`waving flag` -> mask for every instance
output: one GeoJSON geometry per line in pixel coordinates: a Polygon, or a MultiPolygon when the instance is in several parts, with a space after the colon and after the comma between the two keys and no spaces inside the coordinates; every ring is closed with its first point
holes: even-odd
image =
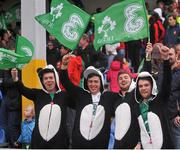
{"type": "Polygon", "coordinates": [[[95,20],[95,33],[94,46],[96,50],[98,49],[105,44],[110,44],[118,42],[123,41],[123,42],[128,41],[140,39],[147,37],[148,37],[149,33],[148,34],[149,29],[148,26],[146,10],[144,2],[144,0],[124,0],[114,5],[113,5],[103,12],[98,14],[96,14],[93,16],[95,20]]]}
{"type": "Polygon", "coordinates": [[[17,3],[14,5],[5,12],[5,17],[7,24],[11,24],[9,23],[14,22],[16,21],[16,22],[21,20],[21,12],[20,3],[17,3]]]}
{"type": "Polygon", "coordinates": [[[45,14],[37,16],[35,18],[49,33],[55,36],[58,41],[70,49],[73,50],[77,47],[77,43],[78,44],[81,37],[85,31],[90,19],[90,15],[83,11],[79,8],[74,5],[70,4],[68,1],[64,0],[53,0],[51,4],[51,9],[50,13],[45,14]]]}
{"type": "Polygon", "coordinates": [[[34,48],[32,44],[29,40],[22,36],[17,36],[16,43],[16,54],[18,54],[23,56],[19,61],[20,63],[20,61],[24,63],[28,63],[32,58],[34,52],[34,48]]]}
{"type": "Polygon", "coordinates": [[[0,29],[5,29],[6,30],[7,29],[5,17],[4,18],[4,13],[1,13],[0,18],[0,29]]]}
{"type": "Polygon", "coordinates": [[[34,48],[30,41],[29,41],[25,38],[21,36],[19,36],[17,37],[16,50],[16,54],[14,51],[2,48],[0,48],[0,69],[17,68],[21,68],[28,63],[29,63],[32,58],[34,52],[34,48]]]}

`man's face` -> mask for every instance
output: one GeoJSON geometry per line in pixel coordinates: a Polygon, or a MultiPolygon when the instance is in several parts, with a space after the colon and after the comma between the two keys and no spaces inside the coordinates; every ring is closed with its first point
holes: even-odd
{"type": "Polygon", "coordinates": [[[168,22],[169,26],[175,26],[176,25],[176,21],[171,15],[168,19],[168,22]]]}
{"type": "Polygon", "coordinates": [[[81,38],[79,43],[79,47],[80,45],[83,49],[87,47],[89,43],[87,39],[85,38],[81,38]]]}
{"type": "Polygon", "coordinates": [[[49,93],[57,91],[56,90],[56,83],[54,75],[54,73],[50,72],[48,73],[44,73],[43,78],[43,83],[46,89],[49,93]]]}
{"type": "Polygon", "coordinates": [[[100,93],[101,82],[99,77],[98,76],[94,76],[90,78],[88,78],[87,83],[88,88],[92,95],[93,94],[94,95],[98,93],[99,91],[100,93]]]}
{"type": "Polygon", "coordinates": [[[146,80],[142,80],[140,79],[138,83],[138,87],[140,94],[142,98],[148,100],[146,99],[150,98],[152,91],[152,86],[150,82],[151,81],[146,80]]]}
{"type": "Polygon", "coordinates": [[[54,47],[53,43],[49,42],[48,45],[49,50],[50,50],[54,49],[54,47]]]}
{"type": "Polygon", "coordinates": [[[120,87],[122,91],[128,91],[129,88],[131,83],[131,77],[126,73],[122,73],[124,74],[120,74],[118,78],[118,82],[119,86],[120,87]]]}
{"type": "Polygon", "coordinates": [[[60,51],[60,55],[63,56],[67,54],[68,52],[67,48],[66,50],[63,46],[61,46],[60,51]]]}
{"type": "Polygon", "coordinates": [[[169,60],[171,65],[175,64],[176,60],[176,56],[174,48],[170,48],[169,51],[169,60]]]}

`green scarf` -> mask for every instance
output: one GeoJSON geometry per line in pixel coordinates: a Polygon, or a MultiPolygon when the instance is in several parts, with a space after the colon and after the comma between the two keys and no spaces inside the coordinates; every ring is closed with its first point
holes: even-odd
{"type": "Polygon", "coordinates": [[[150,131],[149,127],[148,120],[147,116],[149,108],[149,100],[141,103],[140,104],[140,110],[145,126],[147,131],[150,136],[150,131]]]}

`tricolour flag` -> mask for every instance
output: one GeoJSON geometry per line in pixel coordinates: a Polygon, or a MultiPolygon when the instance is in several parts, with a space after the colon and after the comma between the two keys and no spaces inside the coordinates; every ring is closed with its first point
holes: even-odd
{"type": "Polygon", "coordinates": [[[77,46],[81,37],[85,31],[90,19],[90,15],[85,12],[79,8],[74,5],[70,4],[68,1],[64,0],[53,0],[51,4],[51,8],[50,13],[45,14],[37,16],[34,18],[52,35],[54,35],[59,42],[67,47],[72,50],[74,50],[77,46]]]}
{"type": "Polygon", "coordinates": [[[94,46],[96,50],[98,49],[105,44],[110,44],[122,41],[124,42],[133,40],[142,39],[146,37],[148,37],[149,33],[147,32],[149,31],[147,17],[146,10],[144,2],[144,0],[125,0],[113,5],[107,9],[103,12],[98,14],[93,15],[95,22],[95,33],[94,46]]]}

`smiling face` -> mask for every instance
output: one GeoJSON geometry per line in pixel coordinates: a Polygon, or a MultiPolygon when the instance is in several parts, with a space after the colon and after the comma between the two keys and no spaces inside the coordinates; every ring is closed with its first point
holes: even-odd
{"type": "Polygon", "coordinates": [[[50,73],[44,73],[43,78],[43,84],[48,92],[51,93],[55,93],[57,89],[56,88],[56,84],[55,77],[53,72],[48,72],[50,73]]]}
{"type": "Polygon", "coordinates": [[[94,76],[89,78],[88,77],[87,84],[88,88],[92,95],[93,94],[94,95],[98,93],[99,92],[100,92],[101,85],[101,81],[99,76],[94,76]]]}
{"type": "Polygon", "coordinates": [[[118,81],[119,87],[120,87],[122,91],[128,91],[129,88],[131,83],[131,78],[127,73],[122,73],[124,74],[120,74],[118,77],[118,81]]]}
{"type": "Polygon", "coordinates": [[[146,100],[150,98],[152,91],[152,86],[150,81],[146,80],[142,80],[140,79],[138,83],[138,87],[140,94],[144,101],[145,100],[146,100]]]}

